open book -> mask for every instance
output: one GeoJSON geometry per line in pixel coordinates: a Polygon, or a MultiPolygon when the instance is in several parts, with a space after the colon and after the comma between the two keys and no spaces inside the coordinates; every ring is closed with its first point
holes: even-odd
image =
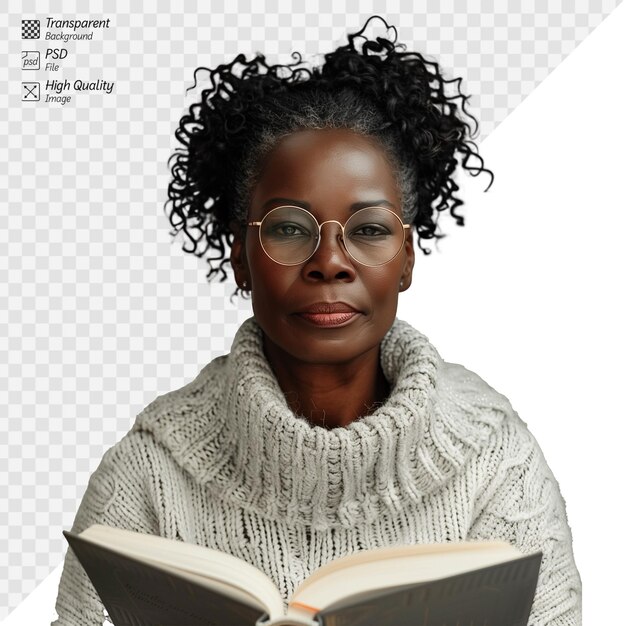
{"type": "Polygon", "coordinates": [[[219,551],[170,539],[95,524],[79,534],[63,532],[98,593],[115,626],[268,626],[291,625],[315,626],[526,626],[534,597],[542,553],[524,554],[504,541],[461,542],[423,545],[399,545],[362,551],[336,559],[313,571],[297,588],[289,600],[286,613],[279,589],[265,573],[241,559],[219,551]]]}

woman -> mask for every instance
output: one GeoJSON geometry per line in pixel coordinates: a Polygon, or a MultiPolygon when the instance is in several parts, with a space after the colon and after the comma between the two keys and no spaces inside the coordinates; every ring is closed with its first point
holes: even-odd
{"type": "MultiPolygon", "coordinates": [[[[176,135],[185,148],[175,154],[170,191],[172,225],[189,233],[196,228],[217,253],[209,278],[231,263],[239,289],[251,295],[254,315],[239,328],[230,353],[207,364],[192,383],[157,398],[140,413],[131,431],[107,453],[91,478],[73,527],[76,533],[97,522],[209,546],[236,555],[265,571],[279,587],[286,603],[294,588],[313,570],[331,560],[359,550],[400,543],[420,543],[478,539],[505,539],[526,552],[544,552],[530,624],[555,626],[581,623],[581,583],[574,561],[563,498],[537,444],[506,398],[462,366],[444,362],[425,336],[396,317],[398,294],[411,286],[414,261],[413,228],[422,251],[422,240],[437,237],[436,214],[448,208],[461,225],[453,175],[461,155],[463,167],[473,173],[486,172],[455,102],[464,95],[447,96],[438,66],[384,38],[364,39],[362,30],[325,58],[324,66],[307,71],[298,59],[288,66],[269,66],[262,55],[248,62],[241,56],[211,72],[212,85],[182,119],[176,135]],[[479,167],[468,166],[469,157],[478,159],[479,167]]],[[[57,603],[58,624],[102,624],[102,604],[72,553],[68,551],[57,603]]]]}

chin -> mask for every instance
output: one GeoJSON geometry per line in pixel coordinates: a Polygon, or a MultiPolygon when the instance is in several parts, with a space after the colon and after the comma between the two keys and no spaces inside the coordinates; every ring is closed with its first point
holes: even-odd
{"type": "Polygon", "coordinates": [[[349,362],[354,359],[373,349],[378,347],[382,338],[362,331],[357,333],[337,332],[341,329],[324,329],[316,336],[310,336],[303,338],[299,335],[293,335],[293,341],[289,342],[288,350],[292,357],[310,364],[320,364],[335,365],[349,362]]]}

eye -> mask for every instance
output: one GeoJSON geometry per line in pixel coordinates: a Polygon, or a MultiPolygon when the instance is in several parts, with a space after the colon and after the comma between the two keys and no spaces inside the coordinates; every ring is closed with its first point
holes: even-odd
{"type": "Polygon", "coordinates": [[[300,225],[292,222],[282,222],[272,227],[272,234],[278,237],[282,237],[286,238],[302,236],[308,237],[310,234],[307,230],[300,225]]]}
{"type": "Polygon", "coordinates": [[[387,236],[391,234],[389,230],[386,226],[378,224],[364,224],[359,226],[350,232],[350,237],[362,237],[366,238],[379,237],[387,236]]]}

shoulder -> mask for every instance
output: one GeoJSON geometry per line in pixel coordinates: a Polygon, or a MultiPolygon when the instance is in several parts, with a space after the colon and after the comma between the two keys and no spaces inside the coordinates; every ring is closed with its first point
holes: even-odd
{"type": "Polygon", "coordinates": [[[512,520],[516,512],[525,515],[546,506],[562,515],[562,498],[558,482],[553,474],[537,441],[525,422],[520,417],[505,396],[494,389],[475,373],[458,364],[444,363],[438,385],[440,401],[439,419],[446,420],[452,415],[456,415],[456,430],[470,433],[475,452],[468,460],[467,471],[473,478],[477,491],[476,510],[512,520]]]}
{"type": "Polygon", "coordinates": [[[437,387],[443,400],[462,406],[475,413],[497,413],[501,419],[510,419],[515,413],[508,398],[496,390],[476,373],[459,364],[442,361],[437,382],[437,387]]]}
{"type": "Polygon", "coordinates": [[[178,388],[159,395],[148,404],[137,414],[132,427],[125,437],[106,453],[103,463],[111,464],[121,462],[136,469],[140,466],[157,472],[160,465],[174,463],[184,466],[195,444],[215,428],[212,422],[216,409],[219,405],[219,396],[228,365],[228,355],[221,355],[204,366],[193,380],[178,388]]]}
{"type": "Polygon", "coordinates": [[[484,425],[480,452],[475,459],[475,466],[479,475],[489,477],[492,486],[506,484],[508,489],[513,484],[520,488],[525,487],[527,491],[532,481],[537,489],[544,489],[556,482],[537,441],[526,423],[513,408],[508,398],[493,388],[477,374],[458,364],[444,363],[440,380],[441,400],[443,406],[465,415],[468,424],[484,425]]]}
{"type": "Polygon", "coordinates": [[[442,361],[438,374],[436,388],[435,413],[437,421],[464,435],[467,442],[480,454],[480,458],[484,463],[499,464],[505,459],[518,458],[527,458],[541,453],[537,443],[525,421],[521,419],[506,396],[495,389],[476,373],[459,364],[442,361]]]}
{"type": "Polygon", "coordinates": [[[148,433],[132,429],[118,441],[118,442],[105,451],[98,466],[91,476],[90,481],[91,486],[99,485],[102,489],[108,483],[111,487],[123,477],[132,478],[134,482],[146,475],[146,469],[149,465],[156,449],[156,444],[152,436],[148,433]]]}
{"type": "Polygon", "coordinates": [[[168,441],[177,437],[176,433],[180,428],[184,429],[190,426],[190,414],[194,419],[193,429],[201,429],[203,423],[210,419],[210,412],[226,376],[229,362],[229,355],[222,355],[217,357],[203,367],[193,380],[179,388],[169,391],[158,396],[143,409],[137,416],[131,432],[151,433],[157,441],[168,441]]]}
{"type": "Polygon", "coordinates": [[[479,375],[460,364],[442,361],[437,381],[438,396],[441,402],[461,409],[475,420],[492,422],[508,430],[523,434],[528,432],[527,424],[520,417],[513,407],[511,401],[503,394],[491,386],[479,375]]]}
{"type": "Polygon", "coordinates": [[[172,451],[159,440],[152,431],[140,429],[136,425],[102,455],[99,465],[91,475],[89,482],[90,489],[96,488],[104,494],[111,491],[128,488],[135,490],[147,489],[154,481],[155,477],[161,476],[166,472],[170,475],[177,462],[172,451]]]}
{"type": "Polygon", "coordinates": [[[435,408],[444,417],[448,415],[455,417],[458,421],[483,430],[486,434],[501,430],[508,426],[518,426],[522,423],[507,397],[495,389],[476,373],[459,364],[442,361],[437,373],[435,392],[436,401],[435,408]]]}
{"type": "Polygon", "coordinates": [[[163,486],[163,482],[170,484],[180,484],[180,469],[171,452],[155,439],[151,433],[132,429],[104,453],[97,467],[90,476],[82,506],[95,511],[100,515],[116,515],[122,510],[129,514],[150,516],[153,504],[158,500],[158,492],[163,486]]]}

